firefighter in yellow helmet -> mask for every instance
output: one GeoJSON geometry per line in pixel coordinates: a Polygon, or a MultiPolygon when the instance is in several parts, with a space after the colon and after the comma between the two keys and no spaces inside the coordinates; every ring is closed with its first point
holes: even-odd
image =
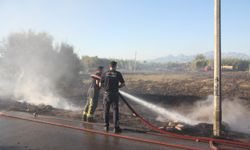
{"type": "Polygon", "coordinates": [[[83,115],[83,119],[84,121],[88,121],[90,122],[94,121],[94,113],[97,107],[98,103],[99,96],[100,90],[100,84],[101,76],[103,71],[103,67],[101,66],[99,66],[94,74],[91,75],[92,81],[90,86],[88,90],[87,101],[84,108],[83,115]]]}

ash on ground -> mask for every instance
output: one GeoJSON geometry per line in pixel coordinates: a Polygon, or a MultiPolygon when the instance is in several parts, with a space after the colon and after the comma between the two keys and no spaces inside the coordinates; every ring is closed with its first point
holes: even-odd
{"type": "MultiPolygon", "coordinates": [[[[213,125],[208,123],[200,123],[196,125],[191,125],[180,122],[174,121],[170,121],[166,123],[163,124],[166,124],[158,128],[167,131],[181,134],[186,135],[200,136],[209,137],[213,137],[213,132],[212,134],[213,129],[213,125]]],[[[250,135],[245,133],[242,133],[231,131],[229,126],[224,122],[223,121],[221,130],[222,129],[221,134],[222,132],[222,137],[234,139],[239,139],[250,140],[250,135]]]]}

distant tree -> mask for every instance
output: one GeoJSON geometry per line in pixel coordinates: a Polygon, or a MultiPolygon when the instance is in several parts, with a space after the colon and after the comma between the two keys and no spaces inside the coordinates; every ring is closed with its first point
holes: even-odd
{"type": "MultiPolygon", "coordinates": [[[[95,57],[83,56],[81,59],[83,64],[86,69],[87,72],[90,72],[96,69],[96,67],[101,65],[102,66],[105,68],[108,68],[109,63],[113,60],[118,62],[118,69],[122,69],[128,71],[133,71],[134,67],[134,61],[132,60],[113,59],[100,58],[96,56],[95,57]]],[[[137,61],[138,67],[139,68],[140,63],[138,62],[137,61]]]]}
{"type": "Polygon", "coordinates": [[[209,64],[209,60],[202,54],[198,54],[195,58],[193,62],[193,64],[195,68],[195,69],[199,69],[203,68],[209,64]]]}
{"type": "Polygon", "coordinates": [[[98,66],[102,66],[106,68],[107,68],[108,65],[110,60],[109,59],[101,58],[96,57],[98,56],[93,57],[87,56],[82,56],[81,60],[86,72],[91,72],[95,70],[98,66]]]}
{"type": "Polygon", "coordinates": [[[206,60],[206,57],[202,54],[198,54],[197,56],[196,54],[195,60],[206,60]]]}
{"type": "Polygon", "coordinates": [[[59,80],[64,82],[64,84],[69,85],[73,85],[77,83],[80,79],[79,72],[84,69],[79,58],[76,53],[74,53],[74,47],[66,43],[62,43],[59,50],[58,55],[58,61],[57,63],[60,69],[57,71],[59,71],[61,76],[60,76],[59,80]]]}

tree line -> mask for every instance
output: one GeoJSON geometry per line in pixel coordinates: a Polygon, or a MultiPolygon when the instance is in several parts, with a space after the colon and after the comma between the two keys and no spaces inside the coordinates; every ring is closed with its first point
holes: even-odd
{"type": "MultiPolygon", "coordinates": [[[[231,66],[232,68],[232,70],[239,71],[248,71],[250,68],[250,60],[243,59],[237,58],[222,58],[221,63],[222,68],[224,66],[231,66]]],[[[201,69],[207,66],[213,67],[213,60],[211,59],[207,59],[204,55],[200,54],[198,54],[195,58],[192,63],[192,67],[196,69],[201,69]]]]}

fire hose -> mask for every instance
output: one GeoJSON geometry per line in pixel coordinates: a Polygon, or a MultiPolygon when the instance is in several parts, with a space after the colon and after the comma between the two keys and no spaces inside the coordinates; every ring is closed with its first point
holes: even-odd
{"type": "Polygon", "coordinates": [[[133,141],[148,143],[168,147],[183,149],[190,150],[200,150],[202,149],[190,146],[181,145],[168,143],[161,141],[154,140],[145,138],[129,136],[104,132],[91,129],[90,129],[79,127],[68,125],[52,122],[40,120],[31,119],[22,117],[15,116],[9,115],[2,113],[0,113],[0,116],[5,117],[22,120],[38,123],[52,125],[54,126],[67,128],[77,130],[91,133],[108,136],[116,137],[125,139],[133,141]]]}
{"type": "Polygon", "coordinates": [[[130,109],[134,116],[138,117],[141,122],[143,123],[152,130],[160,133],[164,135],[166,135],[181,139],[192,140],[196,141],[209,142],[215,142],[217,143],[229,145],[244,148],[249,148],[250,150],[250,143],[240,142],[242,141],[230,140],[220,139],[216,138],[202,137],[198,137],[186,135],[182,135],[180,134],[174,133],[159,129],[159,128],[151,123],[145,119],[134,110],[133,108],[122,95],[123,94],[119,93],[120,98],[121,98],[128,108],[130,109]]]}

